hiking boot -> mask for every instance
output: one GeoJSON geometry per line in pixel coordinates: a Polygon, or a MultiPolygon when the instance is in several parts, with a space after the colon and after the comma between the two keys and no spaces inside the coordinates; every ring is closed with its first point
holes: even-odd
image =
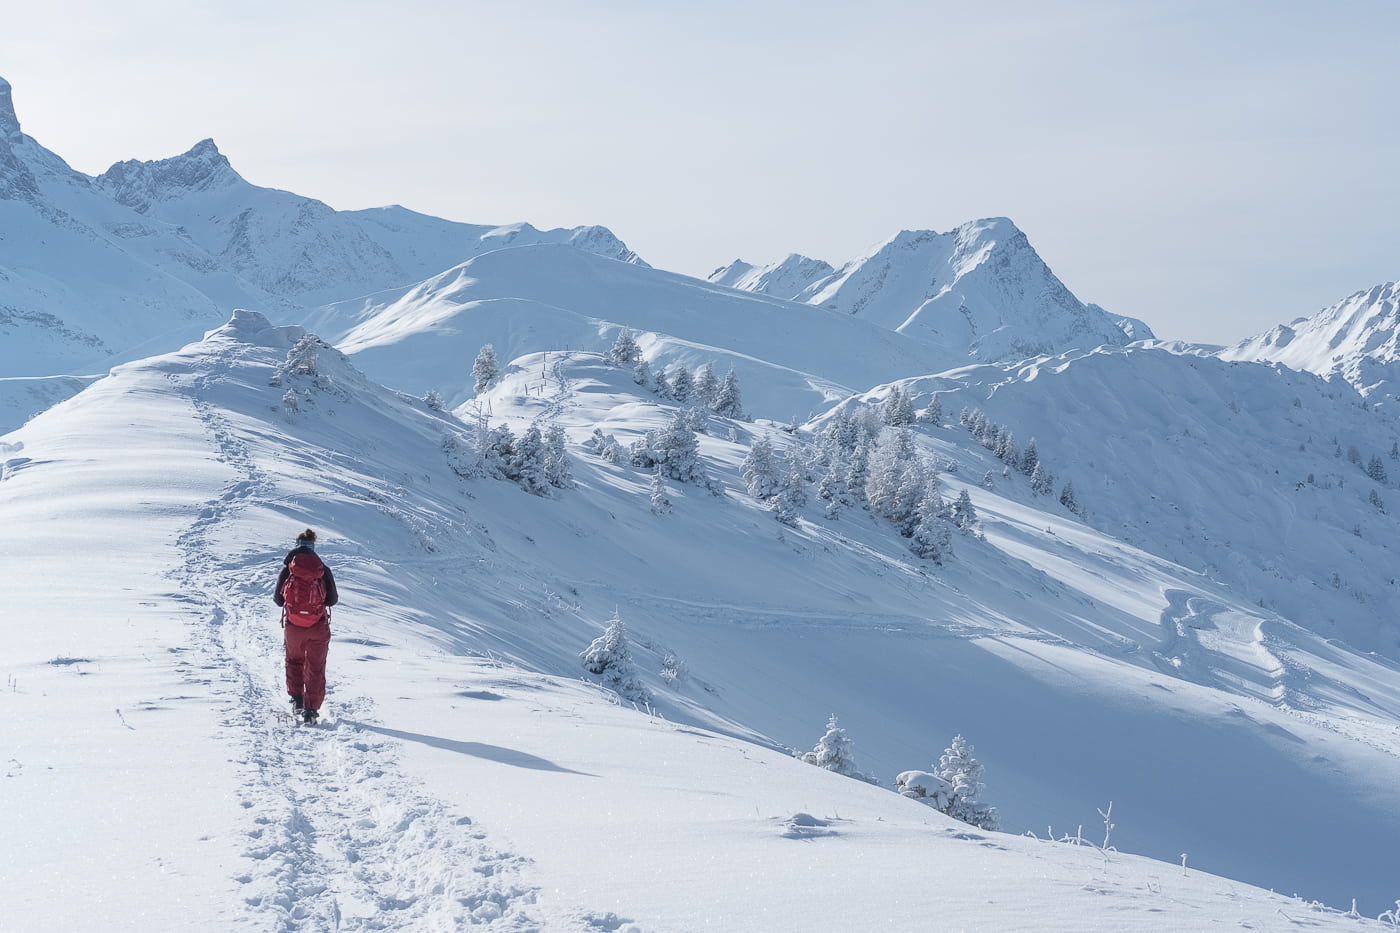
{"type": "Polygon", "coordinates": [[[290,699],[294,714],[298,714],[302,712],[303,708],[303,695],[299,694],[291,694],[290,699]]]}
{"type": "Polygon", "coordinates": [[[306,709],[302,710],[304,723],[313,725],[317,723],[319,719],[319,714],[317,710],[311,709],[306,709]]]}

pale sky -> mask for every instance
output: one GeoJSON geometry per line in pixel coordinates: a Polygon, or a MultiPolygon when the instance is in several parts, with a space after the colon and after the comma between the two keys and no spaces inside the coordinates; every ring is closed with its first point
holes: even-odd
{"type": "Polygon", "coordinates": [[[652,265],[700,276],[736,258],[763,264],[795,251],[840,265],[902,229],[947,230],[977,217],[1010,216],[1072,292],[1113,312],[1144,319],[1163,337],[1227,344],[1400,276],[1400,56],[1400,4],[1392,0],[1309,0],[912,2],[583,0],[402,0],[252,0],[208,5],[175,0],[22,2],[7,5],[0,37],[0,76],[10,81],[22,129],[88,175],[123,159],[166,159],[211,136],[245,179],[352,209],[395,203],[456,221],[608,226],[652,265]]]}

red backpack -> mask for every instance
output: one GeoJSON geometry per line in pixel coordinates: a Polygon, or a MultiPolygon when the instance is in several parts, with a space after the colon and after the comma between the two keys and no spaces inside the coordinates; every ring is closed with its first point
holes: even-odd
{"type": "Polygon", "coordinates": [[[294,556],[289,565],[289,575],[281,590],[287,620],[298,627],[311,627],[324,619],[328,614],[325,606],[326,592],[323,581],[324,565],[315,553],[299,553],[294,556]]]}

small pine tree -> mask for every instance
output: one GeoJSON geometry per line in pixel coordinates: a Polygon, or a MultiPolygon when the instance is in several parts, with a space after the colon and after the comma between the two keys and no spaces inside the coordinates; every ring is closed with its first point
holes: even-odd
{"type": "Polygon", "coordinates": [[[1384,485],[1387,481],[1387,475],[1381,458],[1374,454],[1370,459],[1366,471],[1367,475],[1373,480],[1384,485]]]}
{"type": "Polygon", "coordinates": [[[633,369],[633,380],[636,384],[649,391],[654,390],[655,385],[654,378],[650,369],[649,365],[645,359],[639,359],[633,369]]]}
{"type": "Polygon", "coordinates": [[[1078,515],[1081,511],[1081,506],[1077,498],[1072,482],[1067,482],[1061,491],[1059,498],[1059,503],[1072,513],[1078,515]]]}
{"type": "Polygon", "coordinates": [[[619,615],[615,614],[602,635],[595,639],[580,655],[580,660],[586,671],[600,677],[604,685],[615,691],[624,699],[634,703],[650,703],[650,695],[639,679],[633,664],[624,625],[619,615]]]}
{"type": "Polygon", "coordinates": [[[963,488],[953,507],[953,520],[955,525],[965,533],[975,533],[978,522],[976,511],[967,490],[963,488]]]}
{"type": "Polygon", "coordinates": [[[731,367],[721,381],[715,395],[712,407],[715,412],[722,416],[741,420],[745,417],[742,408],[742,402],[741,393],[737,377],[734,371],[731,367]]]}
{"type": "Polygon", "coordinates": [[[1040,464],[1038,453],[1036,438],[1031,438],[1022,454],[1020,465],[1020,469],[1025,475],[1033,477],[1040,464]]]}
{"type": "Polygon", "coordinates": [[[546,465],[546,451],[540,429],[532,424],[516,442],[513,455],[508,462],[508,475],[519,483],[521,487],[532,494],[544,496],[549,494],[550,484],[547,478],[546,465]]]}
{"type": "Polygon", "coordinates": [[[892,426],[905,426],[912,425],[916,419],[915,413],[911,400],[901,385],[895,385],[881,405],[881,418],[884,424],[892,426]]]}
{"type": "Polygon", "coordinates": [[[771,442],[765,436],[760,436],[753,443],[748,454],[742,464],[742,476],[749,492],[753,497],[765,501],[776,495],[780,487],[776,462],[771,442]]]}
{"type": "Polygon", "coordinates": [[[712,362],[705,362],[696,373],[693,381],[692,397],[696,403],[705,406],[712,406],[719,387],[719,379],[715,376],[712,362]]]}
{"type": "Polygon", "coordinates": [[[778,521],[790,526],[796,527],[799,512],[807,503],[805,480],[800,464],[795,456],[789,456],[788,461],[788,469],[773,500],[774,513],[778,521]]]}
{"type": "Polygon", "coordinates": [[[666,487],[661,465],[657,463],[653,469],[650,487],[650,509],[653,514],[660,515],[669,513],[672,508],[672,503],[666,493],[666,487]]]}
{"type": "Polygon", "coordinates": [[[444,401],[442,395],[435,390],[429,390],[424,397],[424,403],[429,410],[440,412],[444,410],[444,401]]]}
{"type": "Polygon", "coordinates": [[[612,346],[605,355],[606,360],[614,365],[623,366],[635,363],[641,359],[641,349],[629,327],[623,326],[619,331],[612,346]]]}
{"type": "Polygon", "coordinates": [[[980,781],[985,769],[973,755],[975,749],[960,735],[956,735],[939,760],[937,775],[953,787],[952,798],[945,812],[952,817],[982,829],[996,830],[996,809],[982,805],[980,797],[984,787],[980,781]]]}
{"type": "Polygon", "coordinates": [[[545,453],[544,458],[544,477],[550,486],[558,488],[570,488],[574,487],[570,460],[566,447],[566,437],[562,428],[556,424],[551,424],[544,436],[545,453]]]}
{"type": "Polygon", "coordinates": [[[918,420],[936,427],[941,426],[944,416],[942,404],[938,393],[933,393],[927,406],[919,413],[918,420]]]}
{"type": "Polygon", "coordinates": [[[937,484],[930,481],[917,509],[917,521],[910,540],[910,549],[919,557],[941,564],[951,553],[951,534],[946,515],[946,504],[939,493],[937,484]]]}
{"type": "Polygon", "coordinates": [[[1051,473],[1045,468],[1043,463],[1038,462],[1031,474],[1031,485],[1034,492],[1040,495],[1048,495],[1053,491],[1054,479],[1051,473]]]}
{"type": "Polygon", "coordinates": [[[817,743],[813,750],[799,755],[800,759],[809,764],[849,777],[869,783],[875,783],[874,779],[862,773],[857,769],[853,755],[853,745],[844,728],[839,727],[837,717],[833,714],[828,721],[825,734],[817,743]]]}
{"type": "Polygon", "coordinates": [[[685,403],[690,400],[693,389],[693,377],[688,367],[683,362],[675,364],[668,376],[671,398],[680,403],[685,403]]]}
{"type": "Polygon", "coordinates": [[[472,370],[475,393],[481,394],[499,374],[499,367],[492,344],[487,343],[481,348],[475,360],[472,370]]]}

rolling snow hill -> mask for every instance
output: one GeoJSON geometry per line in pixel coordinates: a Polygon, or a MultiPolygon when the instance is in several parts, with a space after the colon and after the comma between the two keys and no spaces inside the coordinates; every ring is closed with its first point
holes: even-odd
{"type": "MultiPolygon", "coordinates": [[[[544,498],[475,473],[476,428],[372,382],[322,342],[242,311],[202,343],[126,366],[4,438],[0,532],[13,563],[6,595],[18,618],[50,618],[46,565],[57,552],[81,558],[62,624],[15,626],[7,633],[6,837],[26,840],[0,856],[12,917],[40,924],[88,915],[190,928],[363,925],[409,930],[476,919],[500,929],[671,929],[924,928],[932,915],[965,929],[1171,929],[1293,916],[1321,926],[1356,922],[1307,901],[1380,912],[1394,888],[1385,854],[1400,822],[1395,760],[1400,697],[1394,663],[1318,636],[1195,572],[1085,525],[1010,477],[976,482],[994,459],[959,426],[920,428],[920,445],[959,471],[942,475],[949,493],[970,492],[986,537],[960,536],[943,566],[916,559],[890,525],[856,508],[831,521],[810,505],[790,528],[745,492],[738,466],[757,435],[786,448],[807,434],[711,416],[699,450],[719,497],[691,483],[668,482],[671,512],[652,513],[647,471],[598,457],[595,428],[625,444],[672,419],[675,409],[590,352],[560,351],[517,359],[487,393],[493,423],[562,427],[576,485],[544,498]],[[295,730],[281,718],[275,617],[267,591],[287,537],[314,523],[343,590],[331,671],[333,729],[295,730]],[[956,731],[976,743],[1006,834],[972,831],[909,799],[792,760],[785,749],[810,747],[831,712],[851,731],[860,765],[888,788],[895,772],[928,767],[956,731]],[[580,669],[577,656],[615,612],[625,620],[651,712],[615,708],[580,669]],[[1014,835],[1095,836],[1110,800],[1114,852],[1014,835]],[[118,880],[71,890],[71,874],[118,880]],[[1269,895],[1240,881],[1304,895],[1303,902],[1269,895]],[[907,864],[942,883],[908,885],[907,864]]],[[[1005,374],[1083,404],[1044,371],[1005,374]]]]}

